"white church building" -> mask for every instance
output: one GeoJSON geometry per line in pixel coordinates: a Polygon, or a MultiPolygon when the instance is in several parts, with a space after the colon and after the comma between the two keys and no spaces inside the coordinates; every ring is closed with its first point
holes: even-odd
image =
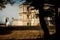
{"type": "Polygon", "coordinates": [[[23,4],[19,6],[19,13],[18,13],[19,15],[19,19],[16,19],[12,18],[12,26],[40,26],[39,15],[38,17],[39,13],[39,10],[34,9],[34,7],[27,5],[23,5],[23,4]]]}

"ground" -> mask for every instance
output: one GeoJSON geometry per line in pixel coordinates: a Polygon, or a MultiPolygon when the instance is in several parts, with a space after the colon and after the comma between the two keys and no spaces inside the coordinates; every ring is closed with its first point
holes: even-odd
{"type": "MultiPolygon", "coordinates": [[[[44,32],[43,32],[42,28],[38,28],[38,27],[27,27],[25,26],[25,27],[23,27],[21,26],[21,27],[0,27],[0,32],[6,33],[5,34],[0,34],[0,39],[36,39],[36,38],[43,38],[44,37],[44,32]],[[10,30],[10,31],[7,30],[10,30]],[[10,33],[7,33],[10,32],[10,33]],[[5,32],[4,32],[5,31],[5,32]],[[7,32],[6,31],[7,31],[7,32]]],[[[54,27],[53,28],[49,28],[49,32],[51,36],[53,34],[56,33],[56,29],[54,27]]]]}

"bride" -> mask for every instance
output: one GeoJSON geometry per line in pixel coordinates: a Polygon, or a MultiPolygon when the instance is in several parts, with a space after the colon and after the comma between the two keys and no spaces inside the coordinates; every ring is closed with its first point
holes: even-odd
{"type": "Polygon", "coordinates": [[[10,18],[6,17],[6,26],[9,26],[10,22],[9,23],[9,19],[10,18]]]}

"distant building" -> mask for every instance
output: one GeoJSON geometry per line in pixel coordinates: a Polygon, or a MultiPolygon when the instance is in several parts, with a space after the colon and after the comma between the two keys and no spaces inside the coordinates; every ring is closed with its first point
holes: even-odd
{"type": "Polygon", "coordinates": [[[39,16],[39,10],[34,9],[34,7],[27,5],[20,5],[19,8],[19,19],[13,19],[12,21],[12,25],[15,26],[39,26],[40,25],[39,18],[38,14],[39,16]]]}

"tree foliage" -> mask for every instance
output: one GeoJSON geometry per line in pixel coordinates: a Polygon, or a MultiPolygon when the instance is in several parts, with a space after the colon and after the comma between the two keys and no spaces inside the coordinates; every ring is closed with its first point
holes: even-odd
{"type": "MultiPolygon", "coordinates": [[[[12,0],[0,0],[0,10],[2,10],[2,8],[6,8],[6,6],[5,5],[9,3],[9,4],[13,5],[16,1],[12,0]]],[[[18,1],[20,2],[24,0],[19,0],[21,1],[17,0],[18,1]]]]}

